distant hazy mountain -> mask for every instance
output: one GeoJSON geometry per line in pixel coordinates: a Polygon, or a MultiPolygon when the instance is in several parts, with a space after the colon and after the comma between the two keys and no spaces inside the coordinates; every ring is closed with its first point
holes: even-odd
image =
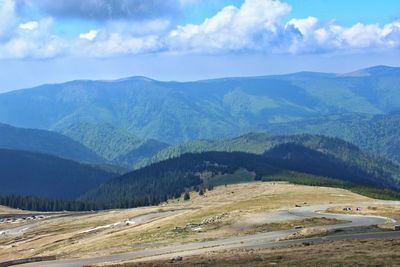
{"type": "Polygon", "coordinates": [[[281,135],[284,134],[290,135],[304,133],[326,135],[325,136],[337,137],[350,142],[369,152],[387,157],[400,163],[400,111],[383,115],[359,114],[342,114],[318,117],[313,119],[295,122],[278,124],[268,124],[264,127],[269,133],[281,135]]]}
{"type": "Polygon", "coordinates": [[[23,151],[10,150],[0,149],[0,195],[8,195],[12,194],[19,195],[25,195],[47,197],[58,199],[73,199],[90,189],[116,175],[97,169],[90,166],[48,155],[23,151]]]}
{"type": "Polygon", "coordinates": [[[35,88],[0,94],[0,121],[18,126],[45,129],[63,129],[80,122],[99,124],[107,123],[117,128],[125,129],[141,138],[152,138],[170,143],[176,143],[189,140],[206,138],[210,139],[237,135],[251,131],[259,130],[261,125],[268,123],[287,122],[310,118],[317,116],[344,113],[356,113],[379,114],[400,110],[400,68],[378,66],[343,75],[316,73],[298,73],[287,75],[244,78],[231,78],[190,82],[161,82],[141,77],[135,77],[113,81],[75,81],[62,84],[43,85],[35,88]]]}
{"type": "Polygon", "coordinates": [[[57,133],[44,130],[18,128],[4,124],[0,124],[0,148],[15,150],[20,150],[43,153],[77,161],[92,163],[100,163],[104,161],[100,156],[81,144],[67,137],[57,133]]]}
{"type": "Polygon", "coordinates": [[[109,161],[122,166],[131,167],[138,161],[144,158],[151,157],[169,145],[152,139],[148,140],[141,139],[126,130],[116,128],[109,124],[95,124],[84,122],[81,123],[77,123],[61,129],[56,129],[65,135],[86,146],[109,161]]]}

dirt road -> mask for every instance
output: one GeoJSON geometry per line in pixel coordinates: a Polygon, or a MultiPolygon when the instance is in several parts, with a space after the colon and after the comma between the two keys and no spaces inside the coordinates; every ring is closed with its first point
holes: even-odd
{"type": "MultiPolygon", "coordinates": [[[[185,244],[172,245],[164,247],[108,256],[91,258],[59,260],[48,262],[32,263],[19,266],[24,266],[37,267],[41,266],[50,267],[80,267],[87,264],[93,264],[106,262],[123,261],[143,258],[150,259],[160,257],[171,257],[175,255],[186,255],[206,252],[211,250],[241,248],[268,248],[298,244],[304,242],[321,242],[327,240],[338,240],[355,239],[393,237],[400,237],[400,232],[384,232],[372,233],[368,232],[353,234],[349,233],[347,234],[313,238],[298,240],[276,241],[297,231],[293,229],[288,230],[260,233],[249,235],[232,237],[210,241],[185,244]]],[[[348,223],[331,225],[320,227],[326,229],[333,230],[354,227],[369,226],[383,224],[387,221],[387,218],[375,216],[349,215],[339,214],[324,214],[318,213],[335,205],[319,205],[313,206],[301,207],[280,211],[273,217],[280,216],[282,218],[276,218],[272,220],[300,219],[318,217],[324,217],[348,221],[348,223]]],[[[157,218],[156,214],[152,212],[152,215],[145,217],[153,220],[157,218]]],[[[166,214],[159,214],[159,216],[165,218],[166,214]]]]}

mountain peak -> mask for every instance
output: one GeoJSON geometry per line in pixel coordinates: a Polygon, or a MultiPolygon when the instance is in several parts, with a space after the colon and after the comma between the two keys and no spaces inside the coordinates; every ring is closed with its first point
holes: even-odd
{"type": "Polygon", "coordinates": [[[144,76],[130,76],[132,77],[128,77],[115,80],[109,81],[111,82],[115,82],[132,81],[138,81],[149,82],[156,81],[152,79],[144,76]]]}
{"type": "Polygon", "coordinates": [[[347,73],[341,75],[339,76],[350,77],[362,77],[374,75],[384,75],[398,73],[400,72],[400,68],[399,67],[395,67],[382,65],[379,65],[359,70],[353,72],[347,73]]]}

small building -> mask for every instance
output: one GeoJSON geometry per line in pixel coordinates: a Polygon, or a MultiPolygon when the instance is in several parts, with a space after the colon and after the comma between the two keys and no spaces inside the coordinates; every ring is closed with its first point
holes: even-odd
{"type": "Polygon", "coordinates": [[[394,228],[395,231],[400,231],[400,225],[395,225],[394,228]]]}

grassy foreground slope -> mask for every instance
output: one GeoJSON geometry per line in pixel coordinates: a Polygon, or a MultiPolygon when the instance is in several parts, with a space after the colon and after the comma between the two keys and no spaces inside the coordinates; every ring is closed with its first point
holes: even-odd
{"type": "MultiPolygon", "coordinates": [[[[107,267],[153,267],[176,266],[192,266],[249,267],[264,267],[270,265],[274,265],[284,267],[291,267],[300,265],[310,267],[327,265],[334,266],[350,267],[357,266],[395,266],[400,260],[400,238],[390,239],[343,241],[338,241],[320,244],[312,244],[308,246],[299,245],[288,248],[265,249],[233,250],[221,252],[217,251],[201,255],[194,255],[184,256],[181,262],[173,262],[169,259],[138,260],[130,263],[110,264],[101,265],[107,267]]],[[[89,265],[88,267],[95,267],[100,265],[89,265]]]]}
{"type": "Polygon", "coordinates": [[[23,211],[16,209],[15,209],[5,206],[0,205],[0,215],[3,214],[14,214],[23,213],[23,211]]]}
{"type": "MultiPolygon", "coordinates": [[[[0,259],[6,259],[25,258],[34,256],[55,255],[59,258],[102,256],[160,246],[204,241],[232,236],[243,235],[250,231],[257,231],[268,223],[268,214],[282,208],[286,209],[305,202],[314,205],[332,203],[345,205],[349,203],[368,202],[373,200],[343,189],[296,185],[284,183],[253,182],[248,183],[223,186],[219,186],[201,196],[196,192],[190,192],[190,200],[185,201],[181,198],[165,202],[158,206],[129,209],[112,210],[94,213],[80,214],[61,217],[55,217],[38,224],[22,236],[11,236],[0,239],[0,259]],[[175,211],[168,216],[139,221],[134,218],[141,215],[163,213],[163,212],[175,211]],[[203,232],[197,232],[185,227],[189,224],[200,224],[204,221],[211,221],[203,227],[203,232]],[[129,224],[124,223],[130,219],[137,222],[129,224]],[[18,246],[8,246],[16,242],[18,246]]],[[[294,228],[285,221],[280,227],[294,228]]]]}

